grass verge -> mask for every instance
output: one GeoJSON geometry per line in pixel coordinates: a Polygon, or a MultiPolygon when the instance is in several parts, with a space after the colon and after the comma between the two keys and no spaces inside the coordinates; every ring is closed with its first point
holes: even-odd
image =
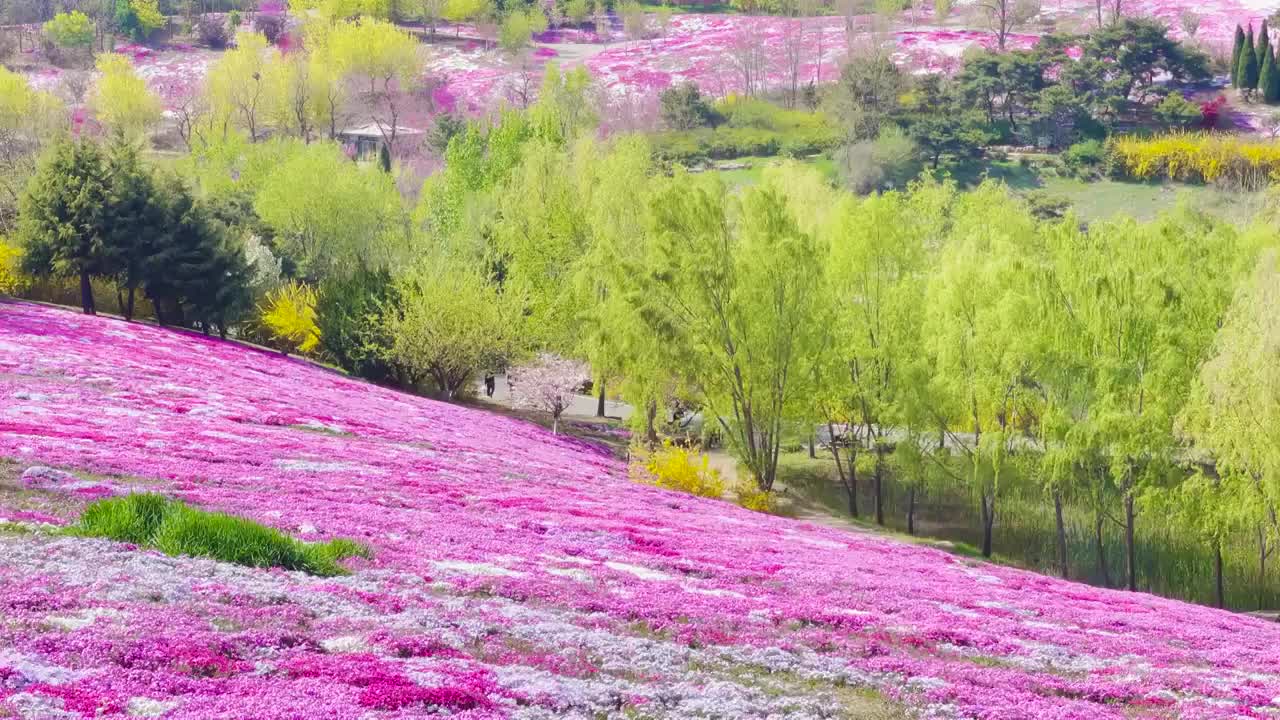
{"type": "Polygon", "coordinates": [[[323,576],[341,575],[347,572],[338,562],[354,556],[369,557],[369,549],[351,540],[338,539],[318,544],[304,543],[274,529],[244,518],[194,509],[181,502],[154,494],[133,494],[127,496],[100,500],[88,506],[77,524],[68,528],[68,532],[77,536],[100,537],[157,549],[169,555],[201,556],[252,567],[276,567],[323,576]]]}

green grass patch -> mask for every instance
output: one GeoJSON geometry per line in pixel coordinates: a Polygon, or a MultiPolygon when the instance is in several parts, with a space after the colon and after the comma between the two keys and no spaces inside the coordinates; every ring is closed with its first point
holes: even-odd
{"type": "MultiPolygon", "coordinates": [[[[746,163],[748,167],[722,170],[714,166],[708,171],[717,173],[727,186],[733,188],[755,185],[761,182],[765,168],[792,160],[776,157],[745,156],[728,161],[719,162],[715,165],[746,163]]],[[[819,155],[794,160],[794,161],[817,169],[829,182],[836,183],[838,179],[838,171],[834,161],[829,155],[819,155]]]]}
{"type": "Polygon", "coordinates": [[[321,544],[304,543],[274,529],[241,517],[198,510],[178,501],[154,494],[134,494],[98,501],[88,506],[77,524],[67,530],[73,535],[99,537],[157,549],[166,554],[206,557],[250,567],[276,567],[323,576],[346,574],[339,561],[355,556],[369,557],[369,549],[351,540],[337,539],[321,544]]]}

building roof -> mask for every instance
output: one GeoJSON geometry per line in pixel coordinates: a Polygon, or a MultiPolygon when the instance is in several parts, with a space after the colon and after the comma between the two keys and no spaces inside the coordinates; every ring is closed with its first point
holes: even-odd
{"type": "MultiPolygon", "coordinates": [[[[366,125],[357,127],[347,128],[339,132],[339,135],[360,138],[375,138],[380,139],[384,136],[384,132],[390,134],[391,127],[384,128],[374,122],[366,125]]],[[[399,126],[395,126],[395,133],[397,136],[422,134],[424,130],[399,126]]]]}

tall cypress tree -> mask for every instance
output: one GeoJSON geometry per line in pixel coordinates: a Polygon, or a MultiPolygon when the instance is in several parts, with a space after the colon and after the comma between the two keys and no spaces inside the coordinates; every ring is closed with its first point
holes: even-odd
{"type": "Polygon", "coordinates": [[[1271,53],[1267,22],[1264,18],[1262,22],[1257,40],[1256,53],[1258,57],[1259,68],[1260,72],[1266,56],[1271,53]]]}
{"type": "Polygon", "coordinates": [[[1238,68],[1238,88],[1246,93],[1257,88],[1258,83],[1259,67],[1252,27],[1250,26],[1243,49],[1240,56],[1238,68]]]}
{"type": "Polygon", "coordinates": [[[1231,83],[1233,87],[1239,88],[1238,76],[1239,58],[1245,43],[1245,36],[1243,28],[1238,24],[1235,31],[1233,50],[1229,71],[1231,83]]]}
{"type": "Polygon", "coordinates": [[[1260,71],[1259,86],[1265,102],[1274,103],[1280,100],[1280,68],[1275,67],[1276,59],[1274,53],[1268,51],[1260,71]]]}

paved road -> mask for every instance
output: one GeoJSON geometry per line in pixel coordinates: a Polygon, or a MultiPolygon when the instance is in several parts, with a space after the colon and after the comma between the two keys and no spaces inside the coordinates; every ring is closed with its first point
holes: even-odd
{"type": "MultiPolygon", "coordinates": [[[[510,406],[510,394],[505,374],[498,374],[496,378],[495,392],[492,398],[485,398],[483,376],[476,383],[476,394],[479,399],[495,403],[510,406]]],[[[587,417],[595,417],[598,405],[598,399],[592,396],[580,395],[575,395],[572,402],[565,412],[564,416],[587,417]]],[[[619,418],[626,421],[632,413],[632,407],[625,403],[606,399],[605,410],[608,417],[619,418]]]]}

